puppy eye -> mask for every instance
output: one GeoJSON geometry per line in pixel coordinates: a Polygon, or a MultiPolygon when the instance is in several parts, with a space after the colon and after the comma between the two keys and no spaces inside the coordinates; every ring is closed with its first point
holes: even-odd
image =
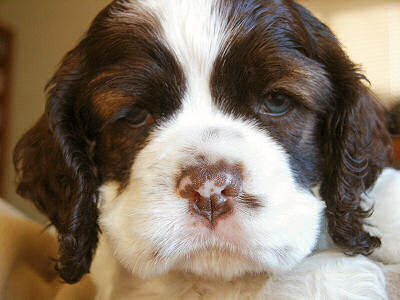
{"type": "Polygon", "coordinates": [[[262,106],[262,108],[263,112],[270,116],[277,117],[283,116],[290,111],[293,106],[293,100],[290,96],[283,94],[273,93],[269,93],[271,94],[267,94],[262,106]]]}
{"type": "Polygon", "coordinates": [[[152,123],[153,119],[149,111],[143,108],[138,106],[135,106],[130,109],[128,114],[124,117],[124,119],[131,127],[135,128],[139,128],[146,125],[152,123]]]}

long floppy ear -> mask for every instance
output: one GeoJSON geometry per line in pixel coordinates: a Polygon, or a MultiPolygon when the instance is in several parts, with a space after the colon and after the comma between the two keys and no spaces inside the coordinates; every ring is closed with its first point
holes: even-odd
{"type": "Polygon", "coordinates": [[[364,220],[374,211],[363,209],[361,205],[361,195],[369,189],[374,183],[382,170],[388,162],[390,147],[390,138],[386,126],[384,109],[369,90],[358,80],[354,78],[354,82],[349,81],[349,86],[337,91],[336,100],[333,109],[329,111],[323,124],[321,133],[323,154],[325,159],[324,163],[323,180],[321,185],[320,194],[327,203],[327,213],[329,232],[335,243],[343,248],[350,254],[361,254],[368,255],[381,244],[379,238],[371,235],[363,229],[364,220]]]}
{"type": "Polygon", "coordinates": [[[313,46],[312,58],[320,62],[325,68],[332,83],[334,93],[330,100],[330,107],[320,118],[320,136],[323,159],[320,194],[327,204],[327,215],[329,232],[334,242],[350,254],[361,254],[368,255],[376,248],[380,246],[380,238],[369,235],[363,228],[364,219],[373,212],[364,210],[361,205],[361,195],[371,187],[387,162],[390,145],[390,139],[385,120],[386,113],[385,109],[363,82],[365,78],[342,50],[338,41],[327,27],[311,15],[309,11],[299,5],[294,4],[297,9],[313,46]]]}
{"type": "Polygon", "coordinates": [[[69,283],[77,282],[85,273],[89,272],[92,257],[98,241],[97,208],[98,190],[98,181],[95,168],[92,160],[90,145],[83,125],[80,121],[78,109],[81,105],[78,100],[78,92],[83,73],[81,69],[84,64],[84,60],[79,52],[79,47],[66,55],[61,66],[47,86],[48,96],[46,112],[35,125],[21,139],[16,146],[14,154],[14,162],[17,172],[17,192],[23,197],[32,200],[41,211],[46,214],[59,233],[59,255],[56,268],[62,278],[69,283]]]}

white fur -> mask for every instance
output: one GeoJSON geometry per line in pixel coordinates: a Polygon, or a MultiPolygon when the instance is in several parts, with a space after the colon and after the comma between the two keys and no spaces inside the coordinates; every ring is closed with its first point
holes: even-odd
{"type": "Polygon", "coordinates": [[[250,274],[246,276],[228,281],[222,280],[210,279],[183,272],[172,272],[147,279],[140,279],[118,265],[104,242],[100,248],[91,273],[102,274],[95,282],[100,292],[95,300],[103,300],[116,299],[120,300],[139,299],[226,299],[234,300],[245,299],[296,300],[335,300],[339,299],[360,300],[372,300],[398,299],[399,277],[399,266],[390,267],[382,266],[363,256],[350,257],[338,252],[327,251],[315,254],[309,257],[288,272],[273,276],[265,274],[250,274]],[[385,276],[392,278],[391,285],[387,289],[385,276]],[[389,299],[385,289],[389,290],[390,297],[389,299]]]}
{"type": "Polygon", "coordinates": [[[382,246],[373,253],[373,258],[388,264],[400,264],[400,171],[387,168],[389,169],[385,169],[366,198],[370,207],[372,203],[375,211],[367,221],[370,226],[365,226],[371,233],[381,238],[382,246]]]}
{"type": "MultiPolygon", "coordinates": [[[[206,0],[189,1],[185,0],[140,0],[141,10],[158,19],[163,27],[159,37],[176,56],[187,78],[187,89],[181,110],[172,118],[153,132],[135,160],[127,187],[120,193],[116,182],[108,182],[101,187],[100,225],[104,236],[91,272],[101,275],[96,280],[100,299],[255,299],[259,298],[278,299],[386,299],[384,275],[374,262],[362,257],[346,257],[341,254],[328,253],[316,255],[299,264],[313,249],[317,241],[324,204],[309,191],[302,189],[296,182],[285,149],[251,122],[236,118],[217,109],[213,104],[209,86],[209,81],[213,63],[218,53],[223,50],[229,28],[225,15],[214,7],[216,1],[206,0]],[[214,229],[207,228],[200,219],[189,212],[188,201],[178,196],[176,180],[183,167],[193,166],[201,154],[211,165],[221,160],[233,164],[240,163],[243,167],[243,191],[260,199],[264,207],[255,209],[238,202],[234,203],[232,215],[220,221],[214,229]]],[[[128,11],[123,17],[129,17],[128,11]]]]}
{"type": "Polygon", "coordinates": [[[369,259],[363,256],[350,257],[338,252],[325,251],[316,254],[306,259],[289,273],[282,276],[272,278],[267,283],[266,287],[267,293],[271,297],[266,299],[302,300],[309,299],[317,300],[334,299],[365,300],[373,300],[387,299],[385,277],[380,267],[375,263],[369,259]]]}
{"type": "MultiPolygon", "coordinates": [[[[166,45],[176,56],[186,75],[190,82],[189,87],[194,93],[198,92],[203,93],[208,91],[208,81],[214,60],[220,52],[226,38],[227,22],[226,18],[218,9],[218,1],[202,0],[191,1],[183,0],[139,0],[138,2],[142,4],[144,9],[150,11],[152,15],[155,15],[160,22],[162,27],[162,32],[160,38],[164,41],[166,45]]],[[[206,99],[196,99],[204,102],[206,99]]]]}

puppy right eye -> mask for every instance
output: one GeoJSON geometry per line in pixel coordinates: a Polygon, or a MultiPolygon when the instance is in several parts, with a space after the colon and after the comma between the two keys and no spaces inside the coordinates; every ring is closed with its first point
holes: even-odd
{"type": "Polygon", "coordinates": [[[293,99],[289,96],[284,94],[276,93],[271,93],[266,96],[266,97],[262,107],[262,111],[266,114],[273,117],[280,117],[285,115],[292,109],[293,105],[293,99]]]}
{"type": "Polygon", "coordinates": [[[127,122],[131,127],[135,128],[139,128],[149,124],[153,122],[153,120],[152,116],[149,111],[143,108],[138,106],[133,106],[129,111],[125,117],[123,118],[125,122],[127,122]]]}

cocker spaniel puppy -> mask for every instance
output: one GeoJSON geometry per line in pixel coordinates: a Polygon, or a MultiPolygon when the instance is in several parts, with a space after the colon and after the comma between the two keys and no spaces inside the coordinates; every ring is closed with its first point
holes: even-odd
{"type": "Polygon", "coordinates": [[[371,206],[363,205],[362,194],[372,186],[387,162],[390,151],[390,141],[384,109],[365,84],[365,78],[344,52],[332,32],[300,5],[287,0],[115,0],[100,13],[79,45],[68,53],[47,87],[48,98],[45,113],[33,128],[24,135],[16,147],[14,160],[18,173],[18,193],[35,203],[48,217],[59,233],[59,255],[56,267],[62,278],[69,283],[77,282],[89,271],[95,252],[96,257],[92,270],[98,284],[100,299],[252,298],[287,299],[346,299],[372,295],[373,299],[385,299],[385,277],[380,267],[360,254],[369,255],[382,244],[380,238],[363,225],[371,213],[371,206]],[[326,219],[329,235],[341,251],[321,253],[305,259],[315,249],[324,215],[326,219]],[[321,201],[310,190],[318,185],[321,201]]]}

